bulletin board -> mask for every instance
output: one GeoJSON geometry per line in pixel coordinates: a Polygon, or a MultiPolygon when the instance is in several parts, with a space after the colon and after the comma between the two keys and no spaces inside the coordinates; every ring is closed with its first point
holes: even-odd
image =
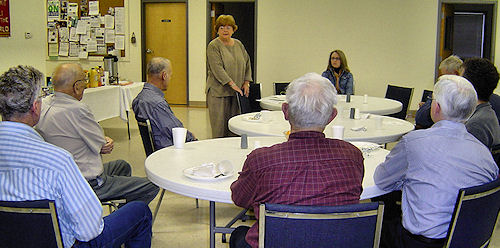
{"type": "Polygon", "coordinates": [[[94,57],[103,56],[109,54],[125,57],[126,33],[126,9],[124,5],[124,0],[46,0],[47,26],[47,41],[48,47],[47,54],[50,59],[64,59],[68,58],[83,59],[88,59],[94,57]]]}

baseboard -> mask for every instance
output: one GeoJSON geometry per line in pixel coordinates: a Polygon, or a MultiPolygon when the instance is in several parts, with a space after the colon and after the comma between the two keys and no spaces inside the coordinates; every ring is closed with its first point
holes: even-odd
{"type": "Polygon", "coordinates": [[[189,101],[189,105],[187,106],[192,107],[206,108],[207,106],[206,101],[189,101]]]}

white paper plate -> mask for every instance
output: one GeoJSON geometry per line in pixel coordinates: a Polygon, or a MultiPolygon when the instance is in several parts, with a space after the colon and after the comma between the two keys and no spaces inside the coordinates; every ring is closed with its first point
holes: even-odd
{"type": "Polygon", "coordinates": [[[193,175],[193,168],[188,168],[183,170],[183,174],[187,177],[191,179],[203,181],[216,181],[225,179],[233,176],[234,175],[234,171],[232,171],[223,176],[220,176],[216,178],[213,176],[208,176],[210,177],[204,176],[193,175]]]}

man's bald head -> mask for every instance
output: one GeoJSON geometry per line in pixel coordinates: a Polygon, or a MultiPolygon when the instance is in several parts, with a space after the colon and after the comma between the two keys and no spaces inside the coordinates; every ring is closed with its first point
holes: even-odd
{"type": "Polygon", "coordinates": [[[83,69],[82,68],[79,64],[70,63],[68,64],[62,64],[57,67],[53,73],[52,82],[55,90],[59,90],[67,88],[72,88],[75,81],[81,78],[83,73],[83,69]]]}
{"type": "Polygon", "coordinates": [[[153,57],[149,62],[147,66],[147,72],[148,76],[154,76],[159,74],[163,71],[165,71],[169,74],[171,74],[171,63],[168,59],[161,57],[153,57]]]}
{"type": "Polygon", "coordinates": [[[53,74],[52,80],[55,91],[67,94],[74,97],[75,99],[80,100],[82,99],[84,90],[85,90],[87,82],[86,81],[86,76],[80,64],[69,63],[71,64],[62,64],[57,67],[53,74]]]}

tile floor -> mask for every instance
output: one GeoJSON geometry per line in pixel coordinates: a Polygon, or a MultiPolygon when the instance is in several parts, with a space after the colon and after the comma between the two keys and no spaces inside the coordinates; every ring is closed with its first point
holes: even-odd
{"type": "MultiPolygon", "coordinates": [[[[156,248],[171,247],[209,247],[209,202],[200,200],[198,209],[196,207],[194,199],[166,191],[165,195],[155,223],[153,227],[153,234],[152,247],[156,248]]],[[[130,125],[131,139],[129,140],[127,134],[127,124],[118,118],[115,118],[103,121],[100,123],[104,130],[106,135],[114,139],[115,143],[114,151],[110,154],[103,157],[105,162],[117,159],[126,159],[133,167],[133,175],[138,176],[145,176],[144,165],[145,155],[135,119],[131,112],[130,125]]],[[[176,115],[184,124],[198,139],[207,139],[211,137],[211,132],[209,123],[208,110],[204,108],[182,107],[171,107],[176,115]]],[[[218,224],[225,224],[242,209],[230,204],[216,203],[216,213],[218,224]]],[[[496,228],[491,247],[500,248],[500,229],[496,228]]],[[[229,247],[228,243],[222,243],[220,233],[216,237],[216,247],[229,247]]],[[[151,210],[156,206],[158,199],[154,199],[150,205],[151,210]]],[[[240,221],[236,226],[242,223],[240,221]]]]}

